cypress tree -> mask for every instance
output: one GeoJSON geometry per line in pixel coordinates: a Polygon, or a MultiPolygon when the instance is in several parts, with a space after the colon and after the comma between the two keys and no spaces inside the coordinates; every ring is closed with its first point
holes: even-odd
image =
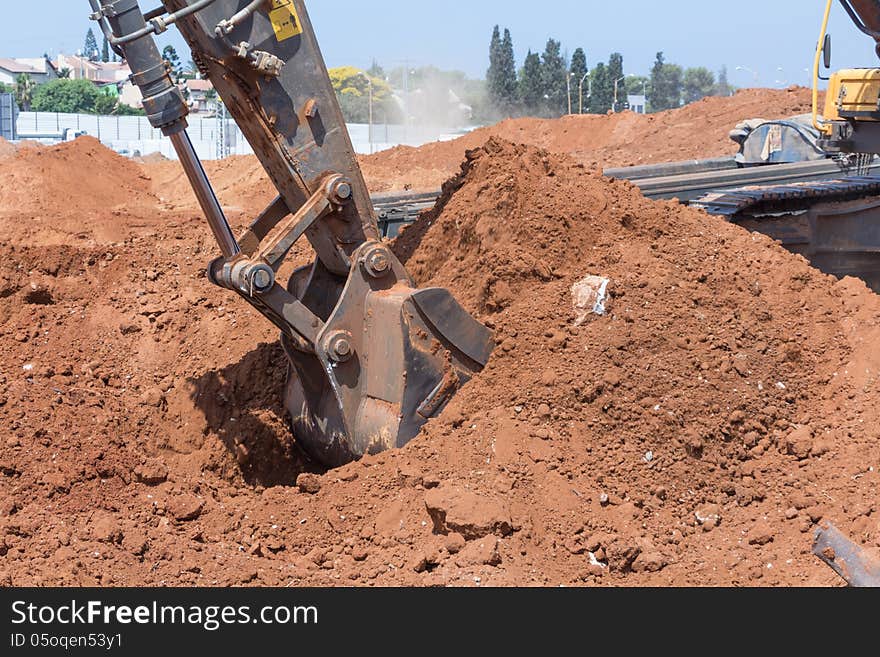
{"type": "Polygon", "coordinates": [[[538,114],[543,104],[543,91],[541,59],[538,53],[529,52],[525,59],[523,68],[520,72],[520,77],[518,87],[520,105],[525,113],[532,115],[538,114]]]}
{"type": "Polygon", "coordinates": [[[727,67],[725,65],[718,73],[715,95],[722,96],[729,96],[733,94],[733,89],[729,83],[727,67]]]}
{"type": "Polygon", "coordinates": [[[591,74],[592,84],[592,93],[589,104],[590,112],[596,114],[606,114],[611,108],[613,91],[611,89],[609,72],[605,63],[601,62],[593,69],[591,74]]]}
{"type": "Polygon", "coordinates": [[[97,41],[93,30],[89,28],[86,35],[84,44],[83,57],[91,61],[97,61],[99,55],[97,41]]]}
{"type": "Polygon", "coordinates": [[[588,71],[585,51],[581,48],[577,48],[573,53],[570,68],[572,75],[573,112],[579,112],[582,105],[586,108],[587,94],[589,87],[588,82],[584,77],[588,71]],[[578,97],[581,91],[583,92],[583,97],[578,97]],[[583,79],[583,88],[580,87],[583,79]]]}
{"type": "Polygon", "coordinates": [[[544,110],[547,116],[558,117],[566,113],[567,109],[567,86],[566,79],[568,72],[566,64],[561,52],[561,43],[551,38],[547,43],[545,50],[542,56],[541,75],[544,98],[544,110]]]}
{"type": "Polygon", "coordinates": [[[651,91],[650,98],[651,110],[655,112],[679,107],[683,91],[682,70],[679,66],[666,63],[662,51],[657,56],[651,75],[651,91]]]}
{"type": "Polygon", "coordinates": [[[489,68],[487,72],[487,88],[490,105],[497,110],[503,109],[504,101],[504,83],[502,71],[502,60],[503,58],[500,28],[497,24],[494,28],[490,44],[489,55],[489,68]]]}
{"type": "Polygon", "coordinates": [[[511,34],[509,29],[505,29],[500,52],[499,88],[501,93],[502,109],[509,111],[516,105],[517,99],[517,76],[514,49],[511,34]]]}

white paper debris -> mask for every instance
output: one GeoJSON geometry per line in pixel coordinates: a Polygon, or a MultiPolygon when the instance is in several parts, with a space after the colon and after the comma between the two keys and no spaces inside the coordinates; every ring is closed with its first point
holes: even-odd
{"type": "Polygon", "coordinates": [[[573,305],[576,315],[575,326],[580,326],[586,322],[591,315],[604,316],[607,311],[608,289],[611,281],[607,278],[596,276],[588,276],[572,287],[572,297],[573,305]]]}

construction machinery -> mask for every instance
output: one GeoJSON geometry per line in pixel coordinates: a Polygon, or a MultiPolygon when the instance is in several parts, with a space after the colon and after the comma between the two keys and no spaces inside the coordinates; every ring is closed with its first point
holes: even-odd
{"type": "MultiPolygon", "coordinates": [[[[750,230],[768,234],[790,250],[806,257],[816,268],[836,276],[858,276],[880,293],[880,178],[874,174],[880,149],[880,68],[846,69],[824,78],[821,73],[832,65],[832,41],[827,29],[835,0],[827,0],[813,66],[813,109],[808,121],[800,116],[790,120],[741,124],[731,135],[742,147],[734,165],[750,169],[722,171],[723,167],[702,168],[681,177],[657,177],[635,182],[647,193],[671,193],[684,202],[723,217],[750,230]],[[823,113],[819,112],[820,80],[829,80],[823,113]],[[705,184],[713,179],[724,183],[707,192],[705,184]]],[[[875,40],[880,57],[880,0],[838,0],[858,28],[875,40]]]]}
{"type": "MultiPolygon", "coordinates": [[[[827,31],[834,0],[827,1],[814,59],[813,111],[809,115],[774,121],[755,120],[742,122],[729,135],[741,146],[737,156],[604,170],[606,176],[633,181],[648,198],[678,200],[778,240],[784,247],[809,259],[819,270],[838,276],[857,276],[880,293],[880,160],[875,156],[880,153],[880,68],[846,69],[824,78],[821,73],[832,64],[832,43],[827,31]],[[820,108],[819,81],[829,80],[824,109],[820,108]]],[[[382,227],[386,235],[394,235],[432,204],[438,193],[394,194],[378,199],[382,227]]],[[[880,44],[880,0],[838,0],[859,29],[880,44]]]]}
{"type": "MultiPolygon", "coordinates": [[[[823,18],[822,29],[814,60],[813,109],[813,125],[822,135],[820,146],[830,152],[873,154],[880,153],[880,68],[847,69],[835,72],[829,77],[823,119],[819,115],[819,84],[822,64],[827,69],[831,67],[832,53],[832,43],[828,28],[834,0],[828,0],[823,18]]],[[[876,0],[838,0],[858,29],[875,40],[877,53],[880,58],[880,3],[876,0]]]]}
{"type": "Polygon", "coordinates": [[[150,122],[170,138],[222,254],[209,268],[210,281],[241,296],[280,329],[290,369],[285,401],[296,440],[317,461],[331,467],[406,444],[488,360],[494,348],[492,333],[467,313],[445,289],[417,289],[401,262],[381,239],[374,211],[303,0],[164,0],[161,7],[144,13],[136,0],[89,0],[96,20],[113,49],[127,60],[150,122]],[[236,238],[187,136],[187,105],[153,39],[174,24],[188,43],[201,74],[211,81],[277,189],[278,197],[236,238]],[[313,247],[314,262],[282,280],[282,265],[303,238],[313,247]]]}

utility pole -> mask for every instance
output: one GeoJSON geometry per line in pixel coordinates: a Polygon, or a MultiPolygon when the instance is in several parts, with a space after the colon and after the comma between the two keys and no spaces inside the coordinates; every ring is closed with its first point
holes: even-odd
{"type": "Polygon", "coordinates": [[[741,71],[753,74],[755,85],[757,87],[759,80],[759,74],[757,71],[745,66],[740,65],[736,67],[735,71],[741,71]]]}
{"type": "Polygon", "coordinates": [[[373,82],[371,77],[362,71],[358,74],[365,79],[368,85],[369,101],[369,120],[368,135],[370,150],[370,154],[373,154],[374,150],[373,127],[374,120],[373,119],[373,82]]]}
{"type": "Polygon", "coordinates": [[[230,154],[228,128],[227,111],[224,103],[218,98],[217,121],[217,138],[216,151],[218,159],[226,159],[230,154]]]}
{"type": "Polygon", "coordinates": [[[571,85],[571,81],[575,74],[573,72],[569,72],[566,77],[567,88],[568,104],[568,115],[572,115],[572,106],[571,85]]]}
{"type": "MultiPolygon", "coordinates": [[[[584,98],[583,93],[583,86],[585,81],[589,76],[589,72],[586,72],[579,82],[579,114],[583,114],[583,102],[584,98]]],[[[589,84],[588,99],[591,95],[591,84],[592,80],[590,78],[589,84]]]]}
{"type": "Polygon", "coordinates": [[[613,114],[617,112],[619,82],[625,80],[625,76],[615,80],[614,85],[614,98],[612,110],[613,114]]]}

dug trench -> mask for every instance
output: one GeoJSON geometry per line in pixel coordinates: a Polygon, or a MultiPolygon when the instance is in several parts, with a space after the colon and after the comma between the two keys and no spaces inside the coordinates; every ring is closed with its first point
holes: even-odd
{"type": "MultiPolygon", "coordinates": [[[[495,330],[499,346],[489,364],[410,445],[324,474],[299,453],[280,404],[286,367],[272,327],[250,308],[209,285],[202,272],[215,251],[197,211],[167,207],[143,180],[83,221],[84,200],[3,207],[0,271],[0,427],[0,582],[17,585],[832,585],[835,576],[810,554],[812,527],[825,518],[867,546],[880,546],[877,467],[878,299],[860,281],[828,278],[768,239],[675,203],[646,201],[629,182],[607,180],[571,157],[494,138],[469,153],[460,173],[446,183],[440,203],[395,245],[419,284],[448,286],[468,309],[495,330]],[[576,323],[571,288],[589,274],[610,279],[607,313],[576,323]]],[[[86,139],[39,155],[49,163],[58,153],[78,163],[82,176],[103,176],[119,188],[131,184],[124,161],[86,139]]],[[[239,228],[248,220],[244,210],[230,217],[239,228]]]]}

